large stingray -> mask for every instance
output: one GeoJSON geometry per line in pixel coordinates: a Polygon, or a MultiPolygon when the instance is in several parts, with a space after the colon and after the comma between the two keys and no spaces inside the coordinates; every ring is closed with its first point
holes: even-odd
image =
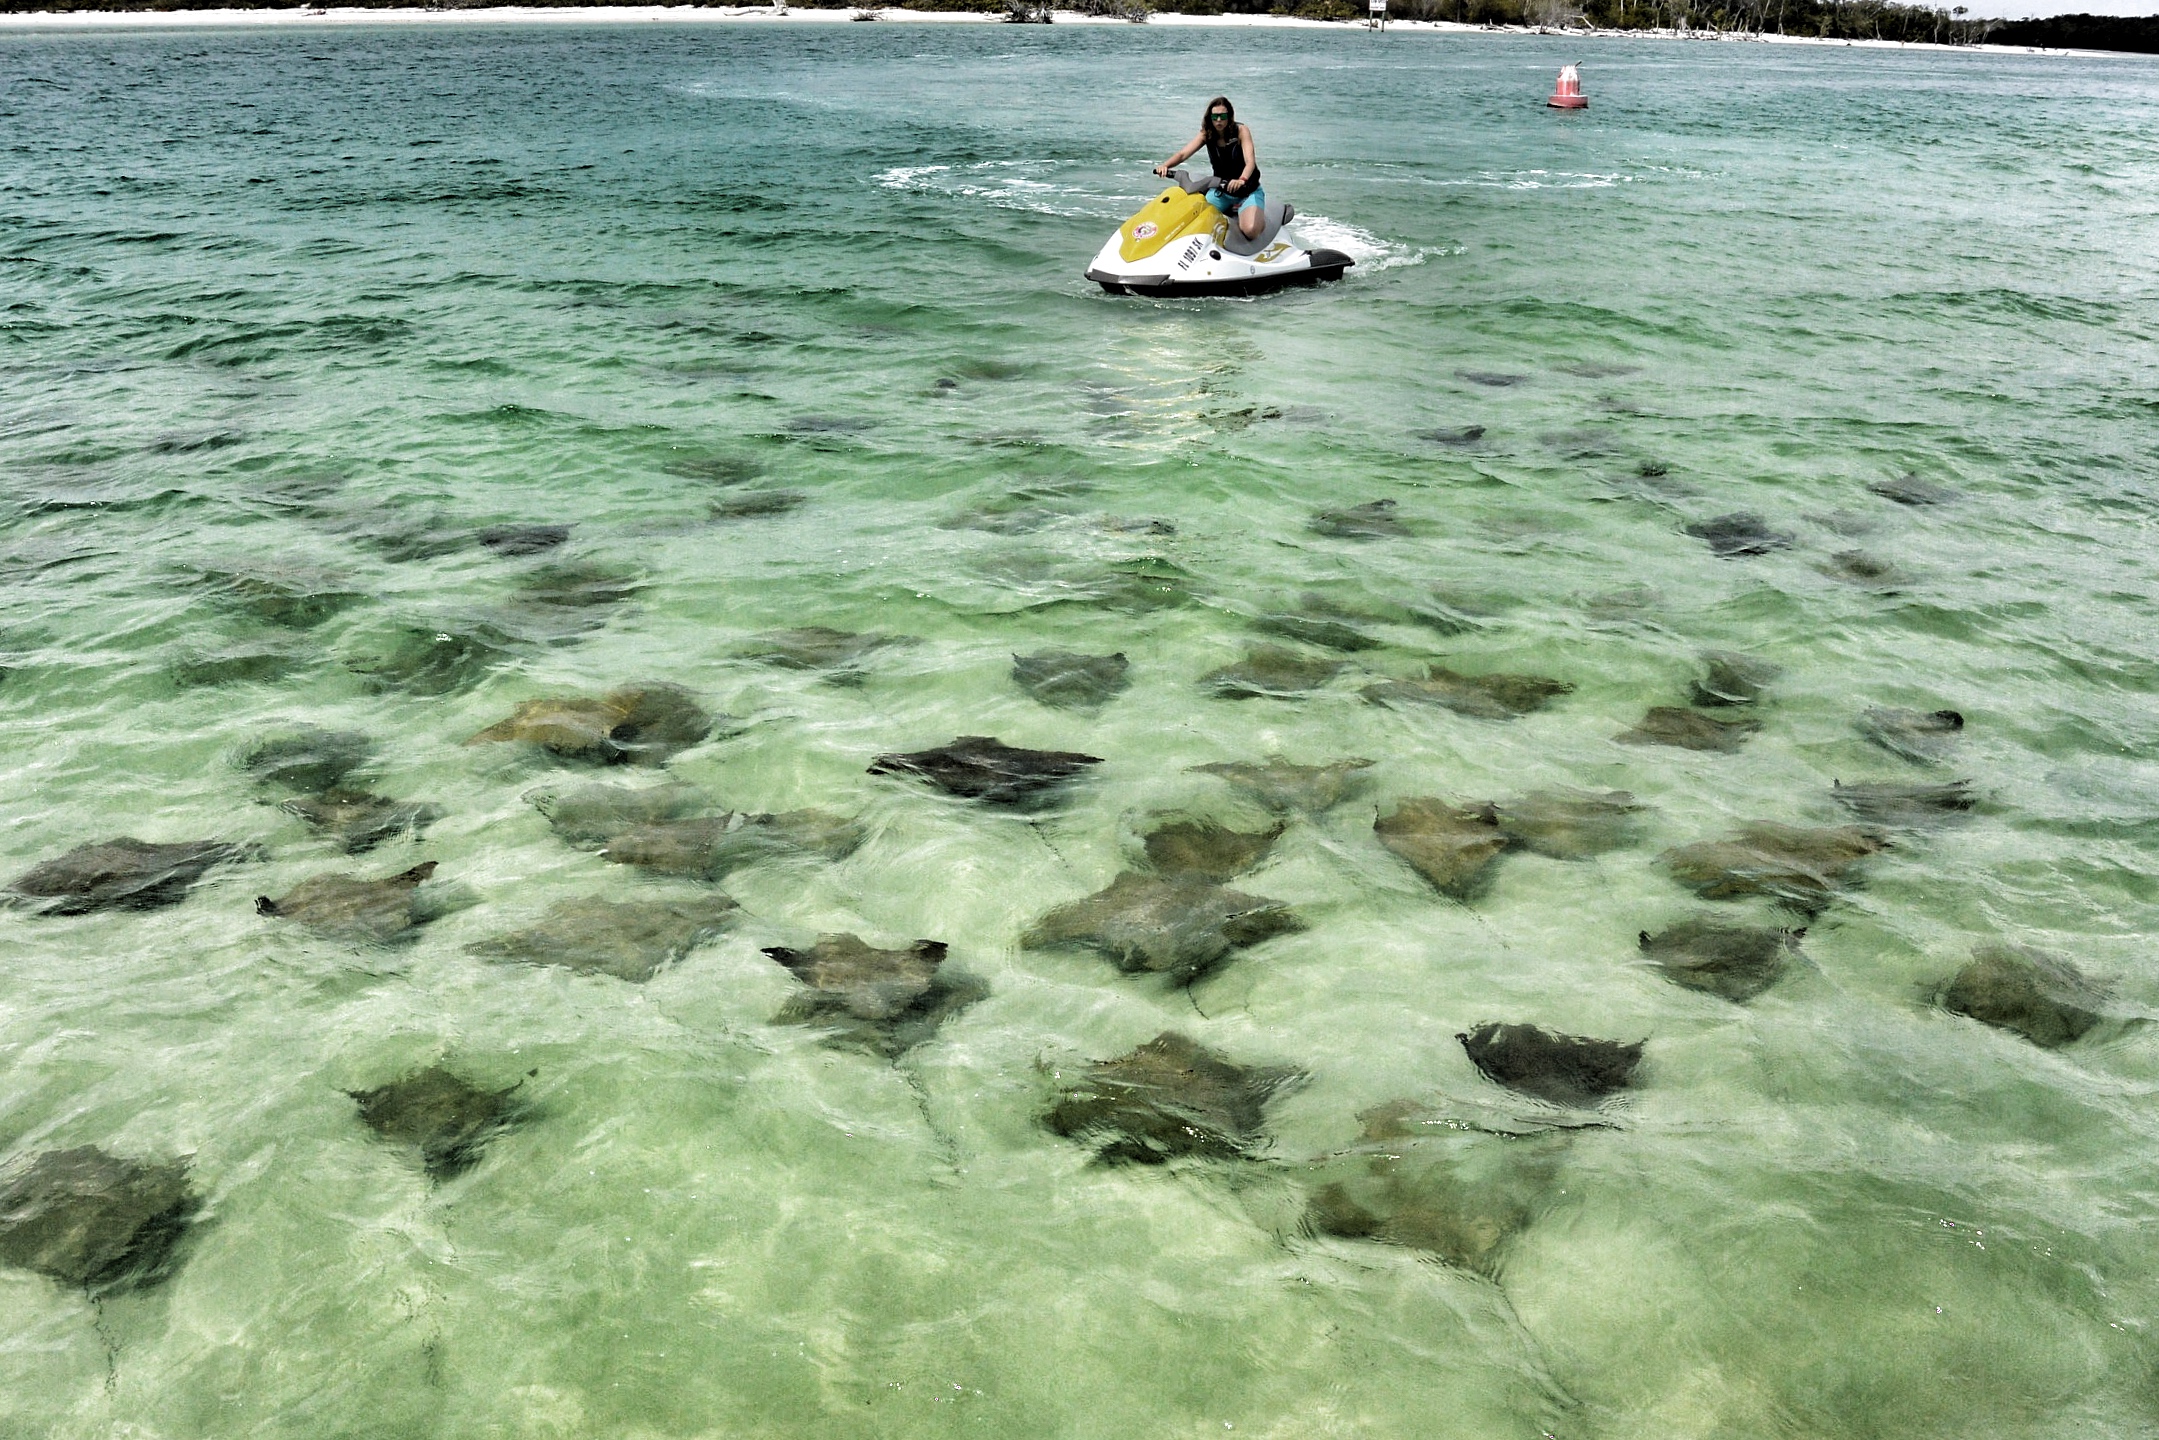
{"type": "Polygon", "coordinates": [[[931,1036],[943,1020],[986,996],[988,988],[975,979],[942,971],[948,947],[943,942],[924,940],[902,950],[873,948],[852,934],[825,934],[809,950],[770,946],[763,952],[784,967],[807,988],[792,998],[775,1018],[776,1022],[824,1027],[837,1043],[894,1057],[931,1036]]]}
{"type": "Polygon", "coordinates": [[[713,500],[708,511],[717,520],[764,518],[786,513],[806,503],[808,496],[803,492],[785,489],[759,489],[713,500]]]}
{"type": "Polygon", "coordinates": [[[1637,816],[1648,808],[1627,791],[1589,792],[1565,788],[1530,792],[1518,799],[1494,806],[1501,833],[1513,843],[1536,854],[1562,860],[1580,860],[1632,845],[1639,839],[1637,816]]]}
{"type": "Polygon", "coordinates": [[[1889,588],[1909,584],[1913,577],[1893,562],[1863,550],[1854,549],[1838,552],[1819,568],[1828,576],[1854,584],[1878,588],[1889,588]]]}
{"type": "Polygon", "coordinates": [[[477,1163],[483,1144],[518,1118],[510,1098],[519,1086],[495,1092],[474,1087],[442,1066],[435,1065],[371,1090],[347,1092],[358,1104],[362,1121],[383,1139],[417,1148],[426,1173],[435,1180],[447,1179],[477,1163]]]}
{"type": "Polygon", "coordinates": [[[1253,622],[1254,629],[1304,643],[1347,652],[1357,652],[1377,648],[1380,642],[1362,631],[1333,619],[1306,614],[1278,612],[1260,615],[1253,622]]]}
{"type": "Polygon", "coordinates": [[[36,914],[73,915],[108,909],[150,909],[179,904],[193,884],[214,865],[245,857],[246,848],[223,842],[203,841],[160,844],[121,836],[108,841],[78,846],[60,857],[40,863],[9,884],[10,894],[43,903],[35,906],[36,914]]]}
{"type": "Polygon", "coordinates": [[[513,523],[486,527],[477,532],[475,537],[480,545],[500,555],[514,557],[531,555],[554,549],[567,541],[571,532],[570,525],[552,524],[513,523]]]}
{"type": "Polygon", "coordinates": [[[247,642],[238,642],[206,649],[187,649],[173,655],[166,663],[166,672],[176,687],[191,688],[265,682],[282,679],[304,663],[298,654],[277,646],[247,642]]]}
{"type": "Polygon", "coordinates": [[[780,854],[814,854],[835,862],[854,852],[866,834],[860,822],[821,809],[807,808],[786,812],[754,814],[740,812],[657,821],[620,830],[607,839],[601,853],[604,859],[664,874],[717,882],[737,868],[780,854]]]}
{"type": "Polygon", "coordinates": [[[561,758],[607,763],[659,764],[706,739],[714,727],[714,717],[699,706],[686,690],[671,684],[653,682],[616,689],[598,697],[546,697],[521,703],[510,717],[473,735],[466,744],[513,741],[531,743],[561,758]]]}
{"type": "Polygon", "coordinates": [[[210,569],[203,572],[204,581],[227,602],[250,615],[268,623],[292,629],[309,629],[369,598],[342,576],[301,566],[270,565],[241,570],[210,569]]]}
{"type": "Polygon", "coordinates": [[[1327,684],[1343,669],[1343,662],[1312,656],[1280,646],[1263,644],[1252,646],[1242,660],[1218,668],[1201,677],[1201,682],[1220,698],[1233,699],[1299,696],[1327,684]]]}
{"type": "Polygon", "coordinates": [[[1628,1043],[1559,1034],[1531,1025],[1488,1022],[1456,1036],[1479,1071],[1499,1085],[1564,1106],[1588,1108],[1599,1104],[1628,1085],[1643,1053],[1643,1042],[1628,1043]]]}
{"type": "Polygon", "coordinates": [[[1683,707],[1658,706],[1650,708],[1632,728],[1615,737],[1619,743],[1641,745],[1660,744],[1697,751],[1736,753],[1749,737],[1761,728],[1761,721],[1750,716],[1722,719],[1683,707]]]}
{"type": "Polygon", "coordinates": [[[2019,1034],[2043,1048],[2057,1048],[2082,1037],[2100,1021],[2110,997],[2106,988],[2090,979],[2068,961],[2033,948],[1989,942],[1974,948],[1973,959],[1959,970],[1943,991],[1940,1002],[1949,1010],[2019,1034]]]}
{"type": "Polygon", "coordinates": [[[1413,797],[1399,801],[1394,811],[1375,820],[1374,830],[1380,841],[1438,889],[1454,899],[1468,899],[1485,881],[1493,865],[1512,843],[1501,827],[1497,807],[1488,803],[1456,806],[1435,797],[1413,797]]]}
{"type": "Polygon", "coordinates": [[[1893,827],[1914,828],[1951,824],[1966,820],[1976,798],[1971,792],[1969,780],[1959,780],[1937,785],[1909,785],[1890,783],[1847,784],[1833,782],[1832,797],[1862,820],[1893,827]]]}
{"type": "Polygon", "coordinates": [[[385,879],[365,880],[346,874],[319,875],[304,881],[282,897],[257,896],[256,913],[268,917],[290,919],[327,937],[352,941],[387,942],[402,939],[435,916],[415,900],[415,892],[436,870],[437,862],[427,861],[385,879]]]}
{"type": "Polygon", "coordinates": [[[1708,707],[1752,704],[1759,698],[1766,685],[1781,673],[1780,667],[1764,660],[1730,651],[1712,650],[1703,653],[1705,674],[1693,684],[1691,698],[1694,705],[1708,707]]]}
{"type": "Polygon", "coordinates": [[[1639,932],[1639,949],[1670,979],[1683,987],[1717,995],[1735,1002],[1745,1002],[1769,988],[1780,977],[1790,957],[1798,953],[1798,939],[1806,933],[1764,927],[1726,924],[1703,917],[1691,917],[1653,935],[1646,931],[1639,932]]]}
{"type": "Polygon", "coordinates": [[[1374,703],[1402,701],[1436,705],[1475,718],[1504,720],[1539,710],[1553,699],[1571,692],[1575,686],[1542,676],[1509,674],[1465,675],[1439,665],[1429,665],[1426,678],[1388,681],[1366,687],[1362,694],[1374,703]]]}
{"type": "Polygon", "coordinates": [[[1925,712],[1893,707],[1870,707],[1862,712],[1857,722],[1859,731],[1866,739],[1905,758],[1922,763],[1934,763],[1943,760],[1966,723],[1961,713],[1947,709],[1925,712]]]}
{"type": "Polygon", "coordinates": [[[1667,850],[1659,858],[1677,881],[1707,899],[1729,899],[1752,895],[1768,896],[1811,915],[1826,907],[1835,892],[1857,882],[1860,863],[1888,846],[1880,833],[1861,827],[1800,827],[1771,822],[1750,822],[1729,839],[1696,842],[1667,850]]]}
{"type": "Polygon", "coordinates": [[[718,810],[711,797],[693,785],[672,783],[636,788],[595,783],[533,792],[526,797],[547,818],[556,834],[570,844],[588,848],[600,848],[619,835],[644,826],[713,814],[718,810]]]}
{"type": "Polygon", "coordinates": [[[1008,746],[990,736],[961,736],[948,744],[921,751],[879,755],[868,768],[868,773],[911,777],[927,783],[949,795],[997,806],[1024,808],[1048,801],[1059,789],[1093,765],[1102,763],[1101,758],[1076,752],[1047,751],[1008,746]]]}
{"type": "Polygon", "coordinates": [[[590,897],[557,902],[531,927],[467,946],[467,952],[491,959],[562,967],[577,973],[609,975],[626,981],[643,982],[734,921],[739,907],[729,896],[714,894],[685,900],[618,903],[590,897]]]}
{"type": "Polygon", "coordinates": [[[1704,541],[1716,556],[1728,558],[1756,556],[1787,547],[1794,542],[1790,533],[1773,530],[1763,518],[1750,512],[1732,512],[1705,521],[1688,524],[1685,528],[1686,534],[1704,541]]]}
{"type": "Polygon", "coordinates": [[[1212,821],[1187,819],[1164,822],[1145,835],[1142,846],[1154,871],[1167,876],[1194,875],[1220,883],[1248,870],[1264,859],[1287,827],[1283,822],[1259,832],[1238,831],[1212,821]]]}
{"type": "Polygon", "coordinates": [[[516,583],[519,598],[527,605],[548,610],[577,611],[607,607],[627,601],[643,587],[634,573],[583,561],[554,562],[533,568],[516,583]]]}
{"type": "Polygon", "coordinates": [[[400,690],[419,695],[442,696],[476,685],[493,669],[515,657],[509,638],[489,626],[475,624],[450,628],[404,625],[371,639],[362,650],[348,657],[345,662],[372,690],[400,690]]]}
{"type": "Polygon", "coordinates": [[[0,1181],[0,1262],[95,1292],[151,1285],[171,1273],[178,1243],[201,1204],[189,1185],[185,1163],[135,1161],[88,1146],[40,1153],[26,1165],[14,1165],[0,1181]]]}
{"type": "Polygon", "coordinates": [[[256,742],[239,756],[238,767],[263,785],[280,786],[304,793],[318,794],[337,789],[353,771],[367,764],[375,752],[374,741],[363,732],[331,731],[310,725],[302,725],[256,742]]]}
{"type": "Polygon", "coordinates": [[[1122,652],[1099,656],[1052,649],[1029,655],[1014,655],[1012,675],[1016,683],[1038,702],[1051,707],[1085,709],[1100,706],[1128,687],[1129,662],[1122,652]]]}
{"type": "Polygon", "coordinates": [[[862,676],[859,663],[875,651],[900,642],[900,637],[876,633],[861,634],[820,626],[809,626],[763,632],[738,654],[745,658],[789,669],[829,672],[835,677],[858,684],[862,676]]]}
{"type": "Polygon", "coordinates": [[[1380,499],[1357,506],[1316,512],[1308,526],[1314,533],[1337,538],[1365,539],[1398,537],[1409,533],[1397,512],[1397,502],[1390,499],[1380,499]]]}
{"type": "Polygon", "coordinates": [[[1191,767],[1194,771],[1215,775],[1273,812],[1323,812],[1342,801],[1374,762],[1357,757],[1316,766],[1300,765],[1275,756],[1264,762],[1215,762],[1191,767]]]}
{"type": "Polygon", "coordinates": [[[428,825],[441,818],[444,812],[434,804],[405,802],[365,792],[334,790],[285,801],[281,808],[299,817],[320,835],[336,841],[348,854],[360,854],[400,834],[416,835],[428,825]]]}
{"type": "Polygon", "coordinates": [[[1948,503],[1957,498],[1961,492],[1952,487],[1923,477],[1914,472],[1908,472],[1900,476],[1870,482],[1867,487],[1875,495],[1908,506],[1928,506],[1948,503]]]}
{"type": "Polygon", "coordinates": [[[1199,876],[1155,877],[1127,870],[1096,894],[1051,910],[1022,936],[1023,944],[1038,948],[1074,944],[1092,947],[1126,973],[1164,973],[1188,982],[1217,966],[1234,951],[1304,927],[1300,917],[1281,903],[1232,890],[1199,876]]]}
{"type": "Polygon", "coordinates": [[[1098,1145],[1098,1158],[1105,1163],[1160,1164],[1178,1158],[1230,1159],[1248,1156],[1260,1141],[1265,1106],[1279,1092],[1303,1077],[1295,1069],[1242,1066],[1210,1051],[1181,1034],[1166,1032],[1116,1059],[1089,1063],[1082,1074],[1067,1084],[1043,1120],[1052,1133],[1098,1145]]]}

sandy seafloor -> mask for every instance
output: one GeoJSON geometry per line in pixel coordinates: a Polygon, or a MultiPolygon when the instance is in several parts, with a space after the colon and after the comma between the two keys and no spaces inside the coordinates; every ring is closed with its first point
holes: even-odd
{"type": "Polygon", "coordinates": [[[8,873],[112,835],[258,845],[168,909],[0,919],[0,1157],[78,1145],[186,1161],[203,1208],[162,1285],[95,1298],[23,1270],[0,1271],[0,1434],[75,1437],[1511,1436],[2136,1437],[2159,1425],[2152,1367],[2159,795],[2153,520],[2159,91],[2143,61],[1289,27],[298,23],[213,29],[10,30],[0,51],[0,861],[8,873]],[[663,770],[731,810],[830,809],[865,827],[846,859],[772,856],[711,882],[648,875],[558,839],[529,797],[572,782],[659,783],[468,739],[527,699],[653,680],[733,718],[663,770]],[[1162,815],[1265,821],[1195,764],[1276,756],[1375,762],[1341,806],[1297,818],[1239,888],[1293,906],[1305,928],[1242,951],[1189,989],[1020,939],[1039,915],[1108,885],[1162,815]],[[1235,95],[1301,238],[1357,257],[1340,285],[1253,301],[1145,302],[1102,295],[1080,272],[1216,89],[1235,95]],[[1247,1159],[1110,1167],[1040,1123],[1060,1085],[1165,1030],[1307,1079],[1271,1102],[1247,1159]],[[1842,824],[1832,782],[1962,780],[1978,799],[1961,824],[1899,831],[1819,916],[1689,895],[1658,855],[1751,821],[1842,824]],[[988,992],[894,1062],[776,1020],[801,986],[761,952],[830,933],[940,942],[988,992]],[[1628,843],[1581,861],[1508,854],[1466,901],[1440,895],[1375,841],[1373,821],[1410,797],[1499,802],[1558,786],[1631,792],[1645,808],[1628,843]],[[473,953],[563,899],[694,900],[738,899],[735,923],[641,985],[473,953]],[[346,857],[237,767],[251,745],[303,721],[371,736],[368,789],[441,808],[424,832],[346,857]],[[1431,1118],[1404,1212],[1455,1217],[1490,1245],[1474,1269],[1415,1246],[1317,1233],[1305,1209],[1380,1105],[1431,1118]],[[1454,1036],[1493,1019],[1647,1044],[1633,1086],[1583,1129],[1478,1075],[1454,1036]],[[2106,989],[2103,1024],[2058,1050],[1944,1011],[1935,997],[1976,948],[2000,941],[2064,956],[2106,989]],[[521,1119],[443,1180],[363,1126],[350,1095],[434,1062],[518,1096],[521,1119]],[[865,772],[874,757],[968,734],[1103,757],[1054,807],[1014,816],[865,772]],[[1744,1005],[1678,987],[1642,960],[1636,936],[1700,912],[1807,930],[1788,973],[1744,1005]],[[398,946],[339,943],[255,910],[316,874],[385,876],[432,859],[439,917],[398,946]],[[1732,754],[1617,743],[1651,706],[1685,706],[1712,649],[1777,667],[1732,754]],[[1366,697],[1429,666],[1553,676],[1572,690],[1511,721],[1366,697]],[[1131,686],[1095,711],[1047,708],[1013,683],[1012,655],[1052,647],[1128,656],[1131,686]],[[1295,697],[1219,699],[1201,679],[1263,642],[1343,667],[1295,697]],[[805,624],[899,637],[840,674],[764,663],[765,632],[805,624]],[[1961,712],[1966,728],[1931,764],[1868,743],[1858,720],[1880,706],[1961,712]],[[1720,559],[1687,526],[1754,512],[1784,547],[1720,559]],[[1584,59],[1592,110],[1555,116],[1539,103],[1561,62],[1584,59]],[[498,554],[479,528],[568,524],[552,552],[498,554]],[[1314,515],[1384,499],[1399,531],[1358,537],[1314,515]],[[1941,503],[1903,506],[1868,488],[1913,475],[1941,503]]]}

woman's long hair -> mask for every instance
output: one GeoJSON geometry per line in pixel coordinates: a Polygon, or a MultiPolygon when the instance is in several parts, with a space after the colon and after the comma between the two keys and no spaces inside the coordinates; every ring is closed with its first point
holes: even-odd
{"type": "Polygon", "coordinates": [[[1218,95],[1210,100],[1204,108],[1200,129],[1203,136],[1212,138],[1216,134],[1211,123],[1211,112],[1218,107],[1228,110],[1227,136],[1232,142],[1238,138],[1237,122],[1234,107],[1227,97],[1218,95]]]}

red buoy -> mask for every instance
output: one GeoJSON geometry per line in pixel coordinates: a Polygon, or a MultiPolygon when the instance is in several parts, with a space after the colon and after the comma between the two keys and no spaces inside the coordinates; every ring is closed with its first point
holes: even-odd
{"type": "Polygon", "coordinates": [[[1569,64],[1562,67],[1559,72],[1554,92],[1547,102],[1548,108],[1571,109],[1587,109],[1588,101],[1581,93],[1578,65],[1569,64]]]}

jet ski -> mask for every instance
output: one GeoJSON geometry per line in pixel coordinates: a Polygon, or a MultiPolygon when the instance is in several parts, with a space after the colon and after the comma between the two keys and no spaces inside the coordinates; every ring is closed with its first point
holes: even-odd
{"type": "Polygon", "coordinates": [[[1110,293],[1155,296],[1249,295],[1291,285],[1308,285],[1339,278],[1354,260],[1332,249],[1303,250],[1281,235],[1282,228],[1296,213],[1288,203],[1267,204],[1259,234],[1248,241],[1230,219],[1204,198],[1215,182],[1211,174],[1196,179],[1179,169],[1170,173],[1172,184],[1142,207],[1101,247],[1085,274],[1110,293]]]}

